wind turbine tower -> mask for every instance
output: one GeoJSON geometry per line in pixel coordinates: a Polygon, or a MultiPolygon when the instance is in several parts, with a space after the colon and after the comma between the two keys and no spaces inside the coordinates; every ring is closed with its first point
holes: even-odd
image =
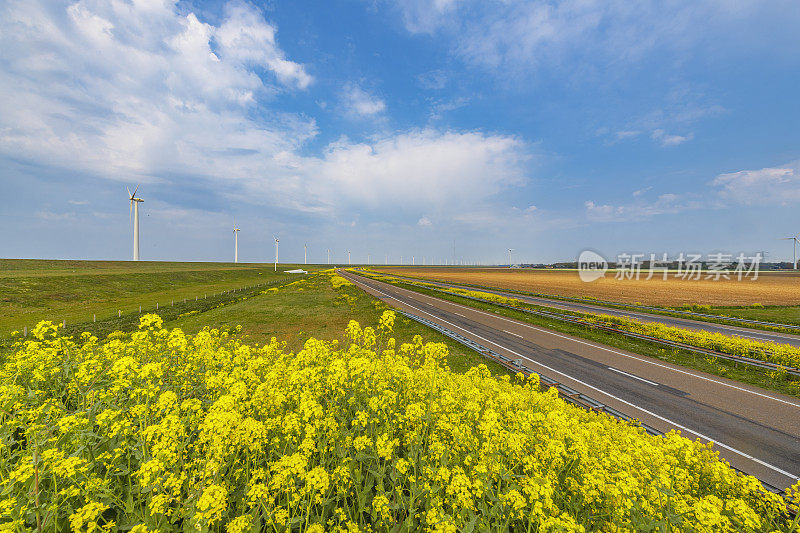
{"type": "Polygon", "coordinates": [[[278,246],[279,240],[277,236],[273,235],[273,237],[275,241],[275,264],[274,269],[275,273],[277,271],[278,253],[278,246]]]}
{"type": "Polygon", "coordinates": [[[240,230],[236,225],[235,220],[235,216],[234,218],[234,224],[233,231],[235,243],[235,251],[234,262],[238,264],[238,233],[240,230]]]}
{"type": "Polygon", "coordinates": [[[511,249],[508,249],[509,259],[509,267],[511,267],[513,265],[512,260],[512,252],[515,250],[511,249]]]}
{"type": "Polygon", "coordinates": [[[797,271],[797,258],[796,249],[798,241],[798,237],[800,237],[800,235],[795,236],[781,239],[782,240],[792,240],[793,242],[793,269],[797,271]]]}
{"type": "Polygon", "coordinates": [[[133,193],[126,187],[129,196],[131,213],[133,214],[133,261],[139,261],[139,203],[143,202],[142,199],[135,196],[139,186],[138,184],[133,193]]]}
{"type": "Polygon", "coordinates": [[[330,249],[327,249],[327,264],[330,265],[330,249]]]}
{"type": "Polygon", "coordinates": [[[351,253],[348,249],[347,253],[348,255],[348,265],[351,265],[351,253]]]}
{"type": "Polygon", "coordinates": [[[304,244],[304,264],[308,265],[307,264],[307,244],[304,244]]]}

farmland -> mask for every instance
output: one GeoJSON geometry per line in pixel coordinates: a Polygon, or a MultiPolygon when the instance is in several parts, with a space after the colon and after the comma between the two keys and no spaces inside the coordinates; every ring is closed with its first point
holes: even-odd
{"type": "Polygon", "coordinates": [[[656,276],[652,279],[627,280],[617,280],[611,271],[605,277],[589,283],[582,282],[576,271],[534,269],[401,267],[375,267],[376,271],[440,281],[480,285],[554,296],[590,298],[625,303],[639,303],[664,306],[701,305],[718,306],[752,306],[758,304],[766,306],[800,306],[800,275],[788,272],[772,273],[761,273],[756,281],[750,279],[688,280],[669,278],[665,281],[656,276]]]}
{"type": "Polygon", "coordinates": [[[21,529],[41,522],[43,530],[101,528],[141,532],[186,529],[244,531],[254,529],[362,530],[475,528],[501,530],[537,523],[545,530],[576,529],[578,524],[639,529],[666,522],[679,529],[698,523],[754,531],[790,530],[780,497],[764,492],[755,479],[734,473],[707,445],[678,436],[650,437],[640,428],[567,405],[553,393],[538,390],[537,377],[517,378],[469,349],[401,315],[330,270],[299,277],[272,272],[267,265],[199,265],[187,264],[114,265],[46,263],[8,271],[6,297],[41,302],[39,313],[74,314],[76,323],[66,339],[51,325],[32,330],[28,343],[0,351],[0,398],[8,408],[0,421],[0,435],[9,445],[0,456],[3,494],[0,510],[21,529]],[[87,302],[113,309],[127,301],[128,316],[117,323],[123,331],[96,337],[75,333],[99,325],[79,316],[87,302]],[[178,296],[212,288],[228,291],[237,286],[243,290],[216,295],[214,301],[177,303],[164,309],[166,320],[131,309],[137,302],[178,296]],[[75,297],[48,303],[50,291],[60,290],[75,297]],[[609,493],[611,485],[629,488],[609,493]]]}

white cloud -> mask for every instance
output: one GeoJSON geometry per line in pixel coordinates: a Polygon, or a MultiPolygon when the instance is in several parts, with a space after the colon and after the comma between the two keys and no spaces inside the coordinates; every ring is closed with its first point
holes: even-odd
{"type": "MultiPolygon", "coordinates": [[[[158,182],[174,191],[188,188],[209,198],[221,197],[317,216],[339,215],[349,222],[361,211],[404,214],[410,222],[435,208],[437,213],[484,205],[493,194],[525,182],[530,150],[521,140],[507,135],[425,129],[391,133],[361,143],[344,139],[329,144],[318,157],[304,153],[307,141],[317,134],[316,122],[305,115],[286,113],[273,105],[275,94],[285,91],[302,91],[312,80],[305,67],[286,58],[276,41],[276,30],[256,8],[238,2],[226,8],[220,23],[210,24],[180,9],[170,0],[132,3],[82,0],[65,7],[52,7],[35,1],[0,4],[2,58],[0,72],[0,156],[55,169],[62,176],[89,175],[133,184],[143,182],[141,193],[152,207],[156,198],[148,195],[147,184],[158,182]]],[[[349,95],[355,111],[368,117],[381,114],[386,103],[353,84],[349,95]]]]}
{"type": "Polygon", "coordinates": [[[369,206],[375,209],[391,208],[397,212],[420,210],[431,206],[450,212],[475,203],[480,203],[507,187],[524,184],[526,177],[526,164],[531,155],[524,143],[513,137],[475,132],[463,133],[425,129],[385,137],[370,143],[353,143],[345,140],[329,145],[310,173],[320,177],[312,186],[314,198],[328,198],[351,205],[369,206]]]}
{"type": "Polygon", "coordinates": [[[663,129],[655,129],[651,135],[652,139],[658,142],[665,147],[678,145],[688,141],[693,138],[692,132],[684,136],[668,134],[663,129]]]}
{"type": "Polygon", "coordinates": [[[358,116],[371,116],[382,113],[386,110],[386,104],[382,99],[370,94],[355,84],[350,83],[346,86],[343,93],[343,99],[345,108],[348,113],[358,116]]]}
{"type": "Polygon", "coordinates": [[[620,130],[622,131],[617,131],[615,135],[617,139],[624,139],[636,137],[640,135],[642,131],[634,130],[620,130]]]}
{"type": "Polygon", "coordinates": [[[4,21],[0,41],[5,56],[0,67],[0,154],[118,180],[167,180],[176,175],[237,180],[252,172],[255,158],[268,159],[280,151],[294,150],[317,132],[313,120],[272,111],[263,119],[253,119],[250,113],[254,106],[266,104],[275,92],[305,88],[312,80],[303,66],[287,60],[275,41],[275,30],[256,9],[244,3],[230,6],[218,27],[200,21],[193,13],[181,14],[173,2],[110,2],[82,0],[61,8],[35,1],[4,4],[0,9],[0,19],[4,21]]]}
{"type": "Polygon", "coordinates": [[[756,45],[764,45],[764,32],[753,31],[754,27],[774,27],[767,39],[771,41],[782,38],[793,42],[794,29],[790,21],[797,21],[798,13],[790,1],[781,2],[773,8],[755,0],[732,2],[701,0],[694,2],[632,2],[625,0],[563,0],[556,2],[539,0],[392,0],[406,28],[411,33],[442,34],[450,40],[452,49],[470,63],[486,67],[505,77],[511,72],[535,70],[543,66],[553,66],[560,69],[590,70],[603,63],[603,72],[639,61],[653,50],[668,50],[681,54],[675,59],[684,59],[687,49],[704,44],[710,33],[729,40],[733,34],[756,45]]]}
{"type": "Polygon", "coordinates": [[[654,201],[640,200],[641,194],[633,193],[637,200],[632,203],[615,205],[605,204],[598,204],[593,201],[584,202],[587,217],[590,221],[603,222],[616,222],[638,220],[656,215],[676,213],[689,209],[697,208],[701,206],[700,202],[671,193],[661,194],[654,201]]]}
{"type": "Polygon", "coordinates": [[[423,227],[428,227],[432,226],[432,221],[427,216],[423,216],[418,220],[417,225],[423,227]]]}
{"type": "Polygon", "coordinates": [[[460,0],[403,0],[397,3],[401,11],[404,23],[408,31],[415,33],[432,33],[442,25],[453,12],[460,0]]]}
{"type": "Polygon", "coordinates": [[[800,162],[794,162],[781,167],[763,168],[759,170],[747,170],[719,175],[710,183],[714,186],[719,187],[718,192],[719,196],[723,201],[748,205],[787,205],[800,203],[800,162]]]}
{"type": "Polygon", "coordinates": [[[430,117],[433,120],[438,120],[446,113],[460,108],[465,106],[469,103],[469,99],[465,97],[459,97],[449,100],[438,100],[432,103],[430,117]]]}

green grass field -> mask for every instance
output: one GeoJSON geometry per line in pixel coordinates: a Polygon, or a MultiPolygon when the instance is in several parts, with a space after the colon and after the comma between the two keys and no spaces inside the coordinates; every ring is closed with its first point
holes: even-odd
{"type": "MultiPolygon", "coordinates": [[[[143,311],[171,305],[171,303],[263,283],[291,278],[282,271],[299,267],[296,265],[280,264],[276,273],[272,264],[139,262],[26,260],[14,260],[2,259],[0,263],[0,337],[7,337],[12,330],[30,329],[40,320],[66,321],[68,325],[93,321],[94,314],[100,320],[116,317],[121,310],[123,314],[137,313],[140,305],[143,311]]],[[[320,268],[309,266],[308,271],[320,268]]]]}
{"type": "MultiPolygon", "coordinates": [[[[178,327],[189,333],[195,333],[205,327],[232,328],[241,325],[243,334],[250,342],[267,343],[273,337],[285,343],[288,350],[298,351],[309,337],[343,340],[345,327],[352,318],[363,326],[376,325],[382,312],[389,307],[352,285],[334,288],[322,266],[278,265],[277,274],[271,264],[121,262],[0,260],[0,338],[9,343],[11,330],[32,329],[39,320],[67,321],[66,334],[76,335],[85,330],[102,337],[115,330],[133,331],[138,323],[140,304],[143,312],[155,312],[155,303],[160,302],[159,314],[164,318],[166,327],[178,327]],[[309,270],[309,276],[285,274],[283,270],[300,267],[309,270]]],[[[401,342],[410,342],[414,335],[420,334],[425,341],[445,342],[450,350],[449,364],[453,370],[462,371],[484,362],[495,373],[507,372],[499,365],[486,361],[472,350],[414,321],[398,315],[394,335],[401,342]]]]}

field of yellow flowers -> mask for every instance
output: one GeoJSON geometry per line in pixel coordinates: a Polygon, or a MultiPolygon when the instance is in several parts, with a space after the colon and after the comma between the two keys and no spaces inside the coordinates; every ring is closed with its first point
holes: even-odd
{"type": "Polygon", "coordinates": [[[709,446],[679,436],[651,437],[640,428],[567,405],[552,391],[541,393],[537,377],[495,378],[481,365],[462,375],[448,370],[446,347],[417,338],[400,345],[391,336],[395,313],[386,310],[375,328],[349,323],[346,342],[309,340],[298,354],[286,353],[277,340],[259,347],[242,343],[233,332],[206,329],[193,336],[164,328],[158,315],[145,315],[137,332],[113,334],[101,341],[87,333],[76,339],[59,336],[57,326],[45,321],[1,363],[0,384],[0,531],[77,532],[225,531],[231,533],[270,531],[585,531],[789,531],[796,527],[785,515],[786,501],[763,490],[757,479],[734,473],[709,446]]]}

